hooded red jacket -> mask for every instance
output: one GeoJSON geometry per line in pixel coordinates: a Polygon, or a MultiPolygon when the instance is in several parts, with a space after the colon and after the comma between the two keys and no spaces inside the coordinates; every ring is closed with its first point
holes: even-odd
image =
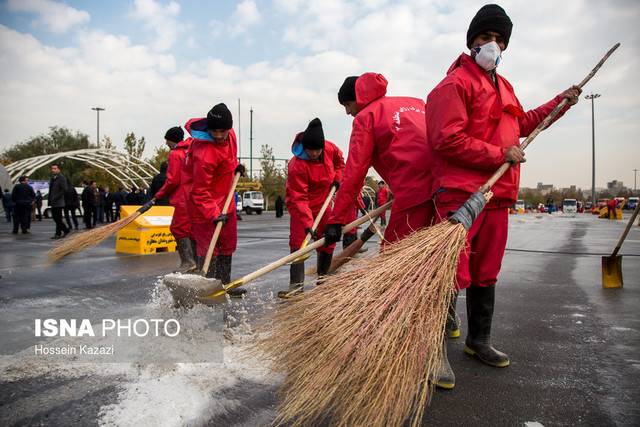
{"type": "Polygon", "coordinates": [[[186,194],[181,186],[182,170],[186,154],[190,146],[191,138],[180,142],[168,153],[168,165],[166,175],[166,180],[163,186],[158,191],[155,196],[156,199],[161,199],[169,195],[169,201],[172,206],[176,206],[185,203],[184,195],[186,194]]]}
{"type": "Polygon", "coordinates": [[[425,105],[422,100],[410,97],[386,97],[387,80],[380,74],[372,73],[365,73],[356,80],[356,103],[360,109],[353,122],[345,175],[336,199],[330,223],[346,224],[355,200],[361,189],[369,167],[373,166],[394,194],[393,211],[400,211],[421,204],[430,198],[430,161],[426,141],[426,134],[424,114],[425,105]]]}
{"type": "MultiPolygon", "coordinates": [[[[189,214],[193,223],[210,223],[222,213],[222,208],[233,182],[235,169],[238,165],[236,136],[232,128],[229,133],[228,138],[222,143],[216,143],[206,131],[206,118],[198,118],[189,120],[184,127],[190,135],[190,148],[186,156],[182,173],[185,180],[185,191],[187,195],[187,205],[189,214]]],[[[226,213],[235,212],[235,203],[231,203],[226,213]]]]}
{"type": "MultiPolygon", "coordinates": [[[[562,99],[560,95],[536,109],[525,112],[516,97],[512,85],[504,78],[497,74],[498,90],[486,72],[468,54],[462,54],[451,66],[446,76],[428,95],[426,106],[427,140],[433,162],[431,195],[441,189],[451,189],[469,193],[476,192],[505,161],[504,154],[508,147],[519,144],[519,138],[528,136],[562,99]]],[[[520,164],[510,168],[492,188],[494,195],[490,203],[496,206],[509,205],[516,202],[519,184],[520,164]]],[[[556,119],[564,113],[565,109],[556,119]]]]}
{"type": "MultiPolygon", "coordinates": [[[[312,161],[306,158],[303,148],[299,140],[303,134],[299,133],[296,137],[292,146],[294,156],[288,164],[285,203],[293,221],[303,224],[302,229],[312,227],[315,217],[329,194],[332,182],[336,181],[341,182],[345,164],[341,150],[331,142],[325,140],[324,150],[321,157],[321,161],[312,161]]],[[[354,211],[354,201],[352,200],[349,208],[354,211]]],[[[330,210],[325,213],[325,222],[329,216],[330,210]]]]}

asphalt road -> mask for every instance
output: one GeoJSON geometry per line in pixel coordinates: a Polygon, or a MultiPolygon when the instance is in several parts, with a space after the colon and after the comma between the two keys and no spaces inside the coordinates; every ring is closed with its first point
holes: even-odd
{"type": "MultiPolygon", "coordinates": [[[[51,244],[52,222],[34,223],[31,235],[11,235],[9,224],[0,224],[0,425],[234,425],[241,426],[268,425],[273,421],[278,379],[246,348],[250,343],[250,331],[277,303],[275,293],[286,286],[289,272],[282,268],[248,286],[247,297],[216,308],[199,308],[189,313],[173,310],[168,293],[157,279],[177,266],[176,253],[136,256],[114,254],[114,239],[55,265],[47,265],[44,254],[51,244]],[[32,333],[34,315],[62,318],[72,313],[93,318],[139,313],[161,316],[176,315],[194,322],[217,310],[225,315],[224,363],[64,363],[42,362],[29,356],[38,340],[32,333]]],[[[498,286],[493,344],[510,355],[512,363],[507,369],[490,368],[462,354],[463,338],[449,341],[449,357],[458,380],[455,390],[436,392],[425,417],[425,425],[513,426],[518,425],[640,425],[640,323],[638,312],[640,289],[640,227],[634,226],[623,249],[625,288],[605,291],[600,285],[600,256],[574,254],[579,253],[602,254],[612,249],[622,231],[623,223],[598,219],[586,214],[573,218],[530,214],[510,217],[510,238],[498,286]]],[[[233,261],[233,277],[248,273],[288,252],[288,219],[274,219],[272,212],[247,217],[239,223],[239,246],[233,261]]],[[[190,344],[183,340],[144,347],[151,354],[169,353],[190,344]]],[[[465,325],[464,294],[460,296],[457,309],[465,325]]],[[[371,242],[370,253],[377,245],[371,242]]]]}

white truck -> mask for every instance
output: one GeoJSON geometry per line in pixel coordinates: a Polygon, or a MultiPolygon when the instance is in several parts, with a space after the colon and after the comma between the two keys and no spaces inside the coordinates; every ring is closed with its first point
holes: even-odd
{"type": "Polygon", "coordinates": [[[565,216],[568,216],[575,217],[575,216],[577,212],[577,203],[576,199],[564,199],[562,203],[562,209],[565,216]]]}
{"type": "Polygon", "coordinates": [[[247,214],[251,214],[255,211],[260,216],[265,208],[264,203],[263,194],[258,191],[248,191],[243,193],[242,202],[242,207],[243,211],[247,214]]]}

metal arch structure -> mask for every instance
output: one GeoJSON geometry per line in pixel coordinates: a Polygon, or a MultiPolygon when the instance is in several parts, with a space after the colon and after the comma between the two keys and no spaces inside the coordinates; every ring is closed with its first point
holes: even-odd
{"type": "Polygon", "coordinates": [[[122,152],[104,148],[84,149],[37,156],[17,161],[5,166],[13,183],[17,182],[19,177],[23,175],[30,175],[39,168],[63,158],[71,159],[85,162],[106,172],[126,188],[134,186],[138,188],[149,188],[149,182],[158,171],[154,166],[143,160],[122,152]]]}

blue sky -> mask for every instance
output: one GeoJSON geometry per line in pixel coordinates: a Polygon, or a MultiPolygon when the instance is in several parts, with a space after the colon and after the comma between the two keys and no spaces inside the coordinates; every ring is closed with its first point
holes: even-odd
{"type": "MultiPolygon", "coordinates": [[[[84,132],[95,140],[95,114],[90,108],[97,105],[107,108],[101,115],[101,132],[119,145],[130,130],[148,139],[147,156],[161,143],[165,129],[202,115],[215,103],[226,102],[237,117],[237,98],[242,100],[241,124],[243,156],[248,153],[249,107],[254,106],[254,156],[262,143],[273,147],[277,157],[289,157],[292,137],[316,116],[322,118],[326,136],[347,153],[351,120],[336,102],[336,93],[345,76],[371,71],[383,73],[389,81],[389,94],[423,98],[444,76],[449,65],[465,50],[465,34],[471,17],[484,2],[468,0],[308,0],[176,1],[154,0],[102,1],[4,0],[0,2],[0,121],[3,131],[0,150],[59,125],[84,132]]],[[[543,0],[536,2],[511,0],[500,2],[514,22],[513,34],[498,71],[511,81],[524,108],[534,108],[585,76],[602,54],[618,40],[623,46],[586,89],[603,94],[596,102],[597,126],[597,185],[616,179],[633,184],[633,168],[640,168],[640,150],[636,141],[640,130],[640,31],[640,5],[637,1],[543,0]]],[[[591,109],[584,99],[530,147],[522,176],[522,186],[533,186],[539,181],[560,186],[590,186],[591,109]]]]}

